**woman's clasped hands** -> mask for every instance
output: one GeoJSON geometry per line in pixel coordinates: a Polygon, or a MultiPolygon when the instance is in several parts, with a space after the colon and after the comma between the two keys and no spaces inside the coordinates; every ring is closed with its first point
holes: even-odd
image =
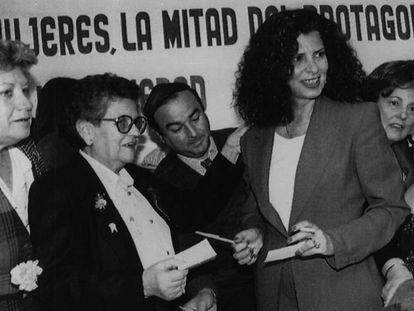
{"type": "Polygon", "coordinates": [[[287,243],[292,245],[298,243],[303,242],[299,249],[296,251],[296,255],[304,257],[309,256],[316,255],[320,254],[321,255],[329,256],[334,254],[334,250],[332,242],[329,236],[322,230],[317,226],[310,222],[305,220],[300,222],[296,224],[292,227],[292,235],[287,239],[287,243]]]}
{"type": "Polygon", "coordinates": [[[180,297],[185,291],[188,269],[179,270],[178,267],[183,262],[175,258],[167,258],[156,263],[144,270],[142,277],[145,297],[156,296],[165,300],[170,301],[180,297]]]}

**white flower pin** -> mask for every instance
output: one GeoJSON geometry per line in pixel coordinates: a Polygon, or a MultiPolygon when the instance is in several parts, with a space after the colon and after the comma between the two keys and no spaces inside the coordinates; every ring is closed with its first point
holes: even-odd
{"type": "Polygon", "coordinates": [[[96,196],[95,204],[95,208],[101,211],[102,211],[106,208],[107,202],[105,199],[103,194],[98,193],[96,196]]]}
{"type": "Polygon", "coordinates": [[[111,231],[111,233],[118,232],[117,228],[115,223],[111,223],[110,222],[109,227],[111,231]]]}
{"type": "Polygon", "coordinates": [[[43,269],[38,266],[38,260],[29,260],[19,264],[13,268],[10,272],[11,276],[11,283],[19,286],[19,290],[21,290],[29,292],[37,288],[37,277],[42,273],[43,269]]]}

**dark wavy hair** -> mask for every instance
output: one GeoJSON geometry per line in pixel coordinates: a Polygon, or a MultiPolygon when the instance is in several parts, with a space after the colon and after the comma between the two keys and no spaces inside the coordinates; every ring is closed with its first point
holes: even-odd
{"type": "Polygon", "coordinates": [[[76,130],[76,122],[79,120],[84,120],[96,125],[100,123],[106,112],[110,103],[119,99],[130,99],[136,102],[138,107],[138,101],[140,94],[140,89],[134,80],[129,80],[110,73],[104,73],[106,74],[90,75],[77,81],[73,90],[73,99],[71,105],[69,105],[67,113],[69,118],[69,127],[68,132],[70,136],[71,143],[80,148],[84,147],[85,143],[76,130]]]}
{"type": "Polygon", "coordinates": [[[383,63],[373,70],[366,79],[363,84],[362,96],[364,100],[376,102],[379,98],[379,96],[386,97],[390,96],[393,91],[397,88],[414,88],[414,60],[398,60],[383,63]]]}
{"type": "Polygon", "coordinates": [[[293,107],[291,100],[291,90],[287,83],[293,72],[292,60],[298,51],[297,37],[301,34],[307,34],[313,31],[318,31],[324,44],[329,66],[327,74],[327,82],[323,90],[323,94],[335,100],[353,102],[358,101],[362,82],[365,77],[365,74],[353,48],[347,43],[347,39],[336,24],[312,11],[304,9],[298,9],[279,12],[272,15],[264,22],[250,39],[249,43],[238,66],[234,95],[236,108],[247,124],[261,126],[286,124],[294,119],[293,107]]]}

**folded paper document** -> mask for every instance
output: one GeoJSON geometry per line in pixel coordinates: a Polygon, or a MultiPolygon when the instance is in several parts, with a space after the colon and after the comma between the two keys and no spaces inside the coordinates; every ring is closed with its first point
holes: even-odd
{"type": "Polygon", "coordinates": [[[207,239],[205,239],[193,246],[175,255],[174,257],[183,261],[183,265],[177,267],[180,269],[189,269],[199,265],[207,261],[211,260],[215,258],[217,254],[211,246],[207,239]]]}
{"type": "Polygon", "coordinates": [[[305,242],[303,241],[296,244],[281,248],[269,251],[266,257],[265,262],[269,262],[286,259],[289,258],[294,257],[296,252],[305,242]]]}

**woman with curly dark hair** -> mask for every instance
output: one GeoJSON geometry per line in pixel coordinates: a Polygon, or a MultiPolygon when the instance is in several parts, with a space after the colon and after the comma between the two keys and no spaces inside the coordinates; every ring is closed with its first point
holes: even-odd
{"type": "MultiPolygon", "coordinates": [[[[336,24],[311,11],[301,9],[280,12],[270,16],[252,37],[239,66],[236,88],[236,106],[244,120],[252,126],[242,139],[241,145],[249,184],[252,192],[246,204],[246,221],[258,218],[250,216],[259,214],[264,221],[253,225],[262,227],[265,243],[257,260],[257,301],[259,311],[317,310],[321,311],[344,310],[380,310],[382,306],[381,296],[382,280],[371,254],[386,244],[410,211],[403,198],[404,190],[397,164],[379,119],[378,110],[374,103],[359,102],[360,87],[364,74],[360,63],[336,24]],[[288,246],[295,251],[295,256],[265,264],[264,258],[269,250],[288,246]]],[[[245,255],[242,250],[234,257],[239,258],[245,255]]],[[[256,256],[256,252],[250,252],[250,256],[256,256]]]]}

